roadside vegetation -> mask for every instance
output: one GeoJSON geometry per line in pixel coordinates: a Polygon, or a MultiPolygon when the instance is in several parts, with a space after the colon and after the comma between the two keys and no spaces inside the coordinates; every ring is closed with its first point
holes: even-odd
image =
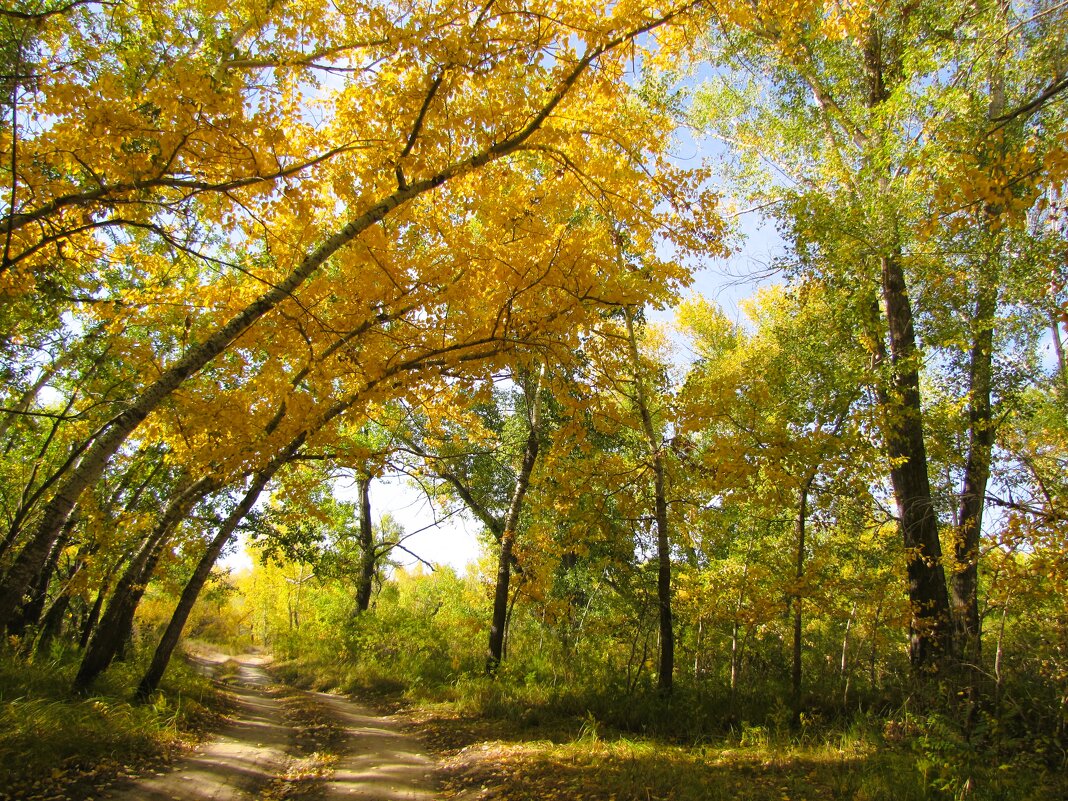
{"type": "Polygon", "coordinates": [[[172,757],[214,729],[229,706],[224,692],[183,660],[177,660],[160,691],[146,704],[134,704],[129,696],[128,682],[145,661],[132,655],[128,661],[117,663],[91,695],[72,699],[68,686],[78,665],[77,654],[59,654],[43,663],[27,664],[20,659],[0,658],[0,798],[12,801],[98,797],[103,788],[120,778],[164,767],[172,757]]]}
{"type": "MultiPolygon", "coordinates": [[[[911,691],[905,666],[881,663],[877,687],[858,686],[843,697],[839,677],[831,673],[809,693],[800,718],[794,721],[789,704],[789,674],[773,667],[783,646],[773,631],[744,660],[745,677],[731,694],[724,663],[696,677],[684,671],[671,697],[659,695],[650,674],[634,682],[610,663],[626,658],[625,643],[599,642],[565,655],[558,631],[542,622],[539,612],[516,613],[510,628],[509,654],[496,677],[484,676],[485,646],[470,634],[489,610],[488,578],[476,569],[462,579],[446,568],[434,572],[398,570],[381,585],[371,614],[354,615],[344,582],[325,582],[302,596],[299,629],[289,629],[285,569],[275,565],[232,579],[232,604],[214,609],[220,629],[248,617],[246,587],[272,573],[276,578],[266,629],[229,629],[239,645],[268,638],[278,658],[273,671],[296,685],[351,694],[386,711],[404,714],[442,762],[441,777],[444,797],[474,797],[486,787],[493,798],[681,799],[886,799],[1058,799],[1068,791],[1059,741],[1047,728],[1056,723],[1042,697],[1047,693],[1026,664],[1004,665],[1000,718],[985,710],[969,725],[958,714],[963,707],[948,685],[929,685],[927,697],[911,691]],[[419,632],[419,637],[396,639],[396,631],[419,632]]],[[[587,625],[621,610],[606,605],[591,610],[587,625]]]]}

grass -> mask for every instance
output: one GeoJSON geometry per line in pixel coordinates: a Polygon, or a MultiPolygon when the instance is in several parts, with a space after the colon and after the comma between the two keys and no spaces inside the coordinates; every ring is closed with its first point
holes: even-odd
{"type": "Polygon", "coordinates": [[[77,654],[66,655],[42,664],[27,664],[8,654],[0,655],[0,799],[41,799],[61,797],[82,798],[117,778],[160,765],[181,746],[199,738],[218,722],[218,711],[225,707],[224,696],[204,677],[179,660],[175,660],[162,687],[149,704],[133,704],[129,697],[144,666],[138,659],[114,664],[87,698],[70,694],[70,684],[77,667],[77,654]]]}
{"type": "Polygon", "coordinates": [[[500,787],[500,796],[519,801],[548,798],[595,799],[599,801],[648,801],[651,797],[668,801],[707,801],[734,799],[782,801],[789,799],[919,799],[927,796],[903,790],[899,781],[892,779],[905,766],[885,757],[875,763],[884,770],[872,771],[872,753],[863,751],[835,752],[820,749],[746,746],[730,748],[722,745],[678,746],[645,739],[611,738],[602,740],[585,737],[569,743],[539,741],[489,744],[480,750],[462,752],[446,760],[446,770],[454,774],[446,783],[446,792],[461,796],[473,787],[492,783],[500,787]]]}
{"type": "Polygon", "coordinates": [[[786,735],[751,725],[732,735],[685,744],[619,733],[589,717],[568,737],[507,722],[498,726],[473,727],[468,715],[451,712],[446,704],[431,711],[415,709],[418,722],[443,761],[446,797],[473,798],[481,787],[496,787],[495,797],[518,801],[559,798],[599,801],[734,801],[780,801],[850,799],[857,801],[942,801],[949,799],[985,801],[1052,800],[1068,797],[1065,777],[1048,773],[969,765],[968,774],[955,773],[952,764],[932,771],[917,754],[910,739],[891,740],[878,731],[862,726],[855,730],[786,735]]]}
{"type": "Polygon", "coordinates": [[[836,799],[867,801],[1051,801],[1068,797],[1068,779],[1021,748],[1007,754],[967,740],[937,715],[918,715],[905,708],[884,708],[882,713],[830,719],[806,718],[798,729],[790,726],[787,709],[764,697],[729,707],[725,700],[700,695],[691,688],[680,687],[672,699],[662,699],[653,692],[624,695],[605,687],[553,685],[505,673],[495,681],[471,674],[443,684],[415,681],[402,684],[373,664],[321,659],[311,662],[292,661],[278,666],[287,679],[303,685],[346,692],[391,711],[402,707],[441,762],[443,797],[459,799],[494,798],[522,801],[560,798],[599,801],[786,801],[836,799]]]}

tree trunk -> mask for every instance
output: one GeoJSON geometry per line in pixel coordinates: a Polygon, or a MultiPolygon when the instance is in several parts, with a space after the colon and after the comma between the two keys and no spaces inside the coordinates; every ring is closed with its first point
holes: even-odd
{"type": "Polygon", "coordinates": [[[657,584],[660,651],[658,682],[658,691],[665,695],[671,694],[673,687],[674,650],[674,635],[671,602],[671,560],[664,470],[659,447],[653,456],[654,485],[657,535],[658,578],[657,584]]]}
{"type": "MultiPolygon", "coordinates": [[[[935,509],[932,501],[924,436],[919,376],[921,356],[917,347],[913,315],[902,262],[902,248],[897,234],[898,220],[891,209],[881,222],[881,236],[888,240],[879,259],[881,291],[890,343],[891,381],[879,381],[877,392],[883,415],[884,438],[890,463],[890,475],[905,552],[909,599],[911,604],[909,659],[918,675],[936,673],[952,653],[952,620],[935,509]]],[[[898,44],[873,24],[863,44],[863,60],[866,77],[866,104],[870,112],[878,113],[903,75],[898,44]]],[[[884,171],[878,180],[880,195],[890,195],[890,175],[884,171]]],[[[880,360],[885,362],[885,346],[881,336],[876,338],[880,360]]],[[[880,143],[863,140],[857,144],[867,150],[880,143]]],[[[912,10],[903,13],[902,26],[912,10]]]]}
{"type": "Polygon", "coordinates": [[[40,573],[34,581],[27,599],[19,608],[8,624],[8,634],[15,637],[22,637],[26,632],[27,628],[35,627],[38,623],[47,601],[48,588],[68,538],[70,526],[64,528],[64,533],[56,541],[40,573]]]}
{"type": "Polygon", "coordinates": [[[299,565],[299,572],[297,577],[292,595],[291,618],[291,630],[299,632],[301,624],[301,612],[302,590],[304,583],[313,576],[305,576],[306,564],[302,561],[299,565]]]}
{"type": "Polygon", "coordinates": [[[181,595],[171,619],[162,636],[148,668],[137,689],[135,696],[140,700],[145,700],[156,690],[163,675],[194,605],[214,566],[223,549],[233,535],[237,527],[249,512],[272,477],[302,446],[308,434],[302,433],[290,446],[280,453],[262,470],[253,477],[251,484],[241,501],[224,522],[199,561],[181,595]]]}
{"type": "Polygon", "coordinates": [[[955,565],[951,583],[952,600],[956,630],[956,653],[964,663],[979,667],[981,655],[980,622],[978,598],[978,563],[986,490],[995,435],[991,406],[994,313],[995,315],[997,287],[981,279],[974,320],[977,329],[970,356],[969,445],[958,514],[959,525],[954,544],[955,565]]]}
{"type": "Polygon", "coordinates": [[[808,498],[814,474],[810,474],[802,484],[800,488],[797,517],[795,523],[797,538],[797,547],[795,557],[795,580],[798,586],[793,596],[793,638],[791,679],[792,701],[792,712],[796,723],[800,721],[802,682],[802,643],[803,621],[802,598],[800,584],[804,575],[806,523],[808,498]]]}
{"type": "Polygon", "coordinates": [[[739,661],[740,657],[739,642],[740,624],[736,616],[732,626],[729,686],[732,705],[735,696],[739,674],[739,661]]]}
{"type": "Polygon", "coordinates": [[[673,690],[674,637],[671,602],[671,561],[668,512],[666,493],[666,478],[663,459],[663,450],[654,426],[647,393],[645,372],[641,364],[634,327],[633,312],[629,307],[626,311],[626,322],[635,389],[635,400],[640,416],[643,436],[648,450],[654,485],[654,515],[657,537],[657,588],[660,653],[658,673],[658,692],[668,696],[673,690]]]}
{"type": "Polygon", "coordinates": [[[734,619],[732,628],[730,672],[730,693],[732,708],[734,702],[740,670],[741,647],[739,642],[740,622],[740,614],[745,598],[750,559],[753,547],[753,539],[751,538],[748,544],[743,565],[743,572],[734,611],[734,619]]]}
{"type": "MultiPolygon", "coordinates": [[[[958,529],[954,544],[955,565],[950,588],[956,635],[956,656],[973,671],[971,693],[976,703],[981,655],[981,624],[978,601],[978,563],[986,489],[989,478],[995,433],[991,404],[993,377],[993,337],[998,300],[1001,256],[1004,241],[999,224],[1000,209],[987,203],[984,207],[985,235],[988,239],[985,257],[977,272],[977,289],[969,367],[969,444],[958,514],[958,529]]],[[[1002,63],[1007,47],[1005,37],[999,40],[997,56],[990,72],[990,95],[987,112],[988,120],[996,120],[1005,112],[1006,98],[1002,63]]],[[[1007,0],[997,0],[998,21],[1003,29],[1008,25],[1009,7],[1007,0]]]]}
{"type": "Polygon", "coordinates": [[[60,590],[42,619],[34,650],[34,658],[48,657],[53,640],[60,634],[65,616],[70,606],[72,585],[75,578],[87,566],[85,558],[79,555],[72,566],[68,568],[66,577],[60,590]]]}
{"type": "Polygon", "coordinates": [[[519,523],[522,504],[538,456],[541,414],[540,409],[541,393],[547,367],[543,364],[533,391],[527,391],[528,419],[528,433],[521,464],[500,539],[500,549],[486,664],[486,671],[490,676],[495,674],[504,655],[504,644],[508,613],[510,574],[514,538],[519,523]]]}
{"type": "Polygon", "coordinates": [[[518,600],[523,583],[521,576],[511,593],[511,596],[506,613],[504,631],[505,636],[502,645],[502,661],[506,658],[509,652],[511,629],[511,622],[515,606],[518,600]]]}
{"type": "Polygon", "coordinates": [[[877,678],[876,669],[878,649],[878,630],[881,613],[881,603],[876,608],[872,624],[871,645],[869,653],[869,681],[870,689],[874,691],[877,686],[877,678]]]}
{"type": "Polygon", "coordinates": [[[852,625],[857,609],[857,602],[854,601],[844,629],[841,648],[840,661],[840,678],[842,685],[842,706],[843,710],[848,708],[848,701],[850,685],[850,677],[848,671],[849,664],[848,657],[849,638],[852,625]]]}
{"type": "Polygon", "coordinates": [[[105,574],[99,588],[94,603],[82,624],[79,636],[78,647],[83,650],[87,645],[97,625],[102,608],[110,586],[110,582],[118,563],[105,574]]]}
{"type": "Polygon", "coordinates": [[[503,656],[510,578],[510,569],[514,532],[511,527],[506,527],[500,542],[499,556],[487,657],[486,672],[491,675],[495,674],[503,656]]]}
{"type": "Polygon", "coordinates": [[[360,502],[359,533],[360,555],[360,573],[359,573],[356,599],[358,612],[365,612],[369,609],[376,566],[376,556],[369,495],[370,481],[370,476],[360,476],[357,480],[357,485],[360,502]]]}
{"type": "Polygon", "coordinates": [[[1000,719],[1001,710],[1002,672],[1001,668],[1002,664],[1004,635],[1007,615],[1007,611],[1009,604],[1007,600],[1002,606],[993,668],[993,672],[995,681],[994,704],[994,715],[1000,719]]]}
{"type": "Polygon", "coordinates": [[[694,658],[694,666],[693,670],[695,680],[699,679],[701,674],[701,658],[703,646],[703,617],[698,616],[694,658]]]}
{"type": "MultiPolygon", "coordinates": [[[[1061,330],[1061,322],[1060,318],[1056,312],[1050,311],[1050,331],[1056,359],[1056,373],[1059,385],[1063,388],[1068,385],[1068,367],[1066,367],[1066,360],[1061,330]]],[[[1068,329],[1068,320],[1066,320],[1065,325],[1068,329]]]]}
{"type": "Polygon", "coordinates": [[[65,590],[57,596],[42,619],[37,639],[34,648],[34,660],[49,656],[52,643],[61,630],[62,622],[70,603],[70,593],[65,590]]]}
{"type": "Polygon", "coordinates": [[[906,556],[908,593],[912,608],[910,624],[910,662],[920,675],[938,673],[952,653],[952,622],[936,514],[931,493],[924,436],[919,379],[919,353],[917,348],[912,312],[899,251],[881,258],[882,289],[890,340],[890,363],[892,370],[892,389],[882,386],[879,393],[884,412],[884,435],[891,466],[890,474],[906,556]]]}
{"type": "Polygon", "coordinates": [[[117,583],[111,599],[87,647],[73,683],[73,691],[83,694],[118,655],[132,634],[134,616],[157,564],[163,553],[169,536],[188,514],[193,505],[213,488],[214,480],[206,477],[180,491],[168,507],[131,561],[117,583]]]}

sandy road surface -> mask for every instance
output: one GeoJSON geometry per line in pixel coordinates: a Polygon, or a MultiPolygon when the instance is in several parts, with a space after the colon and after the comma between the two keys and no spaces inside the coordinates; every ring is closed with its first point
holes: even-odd
{"type": "Polygon", "coordinates": [[[312,696],[326,707],[348,732],[348,752],[340,757],[325,785],[326,799],[354,799],[358,801],[427,801],[436,797],[432,791],[434,763],[420,748],[414,739],[401,731],[399,722],[391,717],[384,717],[357,705],[340,696],[316,693],[312,696]]]}
{"type": "MultiPolygon", "coordinates": [[[[238,663],[238,676],[228,688],[236,697],[236,710],[230,722],[211,739],[174,764],[168,771],[117,785],[101,797],[110,801],[249,801],[276,787],[295,749],[296,731],[287,720],[280,698],[269,689],[271,681],[263,666],[263,657],[246,655],[232,658],[238,663]]],[[[432,760],[423,753],[417,740],[403,733],[397,720],[379,715],[340,696],[309,692],[305,697],[319,705],[345,733],[332,768],[315,789],[317,798],[363,801],[429,801],[435,797],[432,760]]],[[[231,658],[220,655],[199,656],[199,660],[209,667],[231,658]]]]}

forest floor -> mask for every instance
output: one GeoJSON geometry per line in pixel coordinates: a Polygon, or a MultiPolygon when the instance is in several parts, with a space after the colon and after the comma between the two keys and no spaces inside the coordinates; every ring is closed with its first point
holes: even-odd
{"type": "MultiPolygon", "coordinates": [[[[916,775],[914,755],[899,745],[888,749],[857,738],[800,742],[791,737],[776,738],[757,728],[742,742],[677,743],[613,730],[588,716],[585,720],[528,715],[516,720],[467,712],[451,702],[413,701],[388,683],[378,688],[364,687],[357,697],[422,742],[435,761],[436,798],[452,801],[761,801],[829,801],[849,798],[858,801],[933,801],[944,797],[916,775]]],[[[285,669],[297,684],[308,677],[285,669]]]]}
{"type": "Polygon", "coordinates": [[[583,718],[544,715],[533,708],[516,717],[498,717],[464,707],[457,699],[415,700],[390,683],[363,685],[357,698],[296,688],[314,682],[313,673],[292,662],[272,667],[269,657],[249,653],[235,657],[203,650],[190,656],[193,664],[225,690],[226,718],[215,717],[214,733],[168,760],[147,761],[106,744],[104,750],[130,765],[117,774],[88,759],[88,741],[83,742],[85,768],[78,781],[36,782],[26,792],[0,786],[0,798],[46,801],[331,801],[348,798],[357,801],[552,801],[817,801],[835,799],[862,801],[935,801],[958,796],[979,799],[1051,799],[1068,797],[1063,778],[997,770],[973,771],[977,766],[952,755],[922,766],[912,738],[888,729],[877,735],[842,731],[835,737],[750,727],[739,735],[685,743],[615,730],[588,714],[583,718]],[[949,784],[960,775],[968,780],[964,793],[949,784]]]}
{"type": "Polygon", "coordinates": [[[97,797],[111,801],[232,801],[255,799],[282,801],[289,799],[390,801],[436,799],[434,765],[416,738],[402,730],[402,721],[367,709],[341,696],[301,691],[276,684],[265,668],[266,658],[253,654],[231,657],[214,653],[199,653],[192,659],[222,681],[235,699],[232,715],[216,735],[154,775],[126,780],[97,797]]]}
{"type": "Polygon", "coordinates": [[[912,795],[895,793],[896,781],[883,774],[909,769],[907,765],[887,753],[872,761],[873,753],[860,747],[818,748],[769,743],[730,747],[683,745],[609,732],[598,733],[595,722],[576,730],[565,725],[530,726],[510,721],[465,717],[445,707],[422,706],[411,709],[407,715],[438,761],[439,797],[456,801],[538,801],[558,799],[572,801],[812,801],[842,799],[911,801],[912,795]]]}
{"type": "Polygon", "coordinates": [[[871,775],[870,754],[854,749],[792,749],[771,743],[734,749],[701,749],[598,733],[595,723],[576,729],[563,721],[541,725],[461,714],[448,705],[405,703],[397,693],[368,694],[366,704],[338,695],[290,687],[270,671],[270,658],[253,654],[234,656],[204,651],[190,655],[194,664],[224,686],[232,698],[229,716],[215,734],[167,765],[138,778],[128,778],[97,793],[83,795],[86,801],[319,801],[385,801],[445,799],[452,801],[531,801],[549,799],[612,801],[685,801],[689,799],[744,799],[782,801],[787,799],[892,798],[885,788],[866,794],[857,777],[871,775]]]}

